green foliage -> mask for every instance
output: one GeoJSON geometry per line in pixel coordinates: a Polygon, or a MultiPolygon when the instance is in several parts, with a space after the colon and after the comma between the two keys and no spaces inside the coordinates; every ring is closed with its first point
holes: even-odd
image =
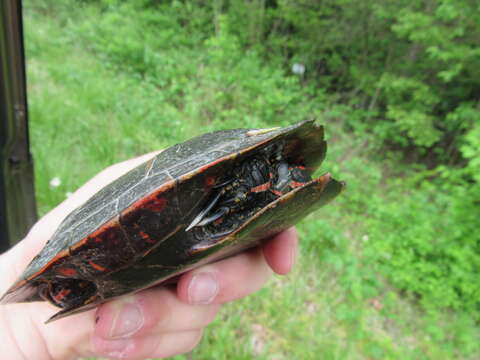
{"type": "Polygon", "coordinates": [[[431,115],[430,111],[439,101],[430,88],[423,82],[407,77],[399,77],[391,74],[385,73],[378,84],[380,91],[382,91],[388,99],[387,110],[385,116],[389,119],[393,120],[396,126],[388,125],[386,134],[379,134],[382,138],[394,141],[404,146],[408,145],[408,138],[413,139],[416,144],[420,146],[429,146],[440,140],[441,132],[434,127],[435,116],[431,115]],[[401,136],[406,133],[408,137],[401,136]]]}
{"type": "Polygon", "coordinates": [[[480,304],[480,284],[475,280],[480,269],[479,238],[472,228],[476,221],[467,213],[475,208],[464,208],[467,193],[462,195],[463,188],[455,188],[456,193],[452,204],[452,194],[438,194],[438,189],[425,185],[422,191],[411,191],[399,182],[399,186],[403,191],[396,192],[393,196],[387,196],[386,203],[367,220],[369,243],[366,249],[366,259],[377,263],[379,272],[388,277],[396,287],[407,290],[412,295],[420,296],[420,300],[424,307],[430,310],[441,308],[451,308],[469,311],[473,315],[479,318],[478,308],[480,304]],[[458,221],[463,223],[462,227],[457,226],[458,221]]]}
{"type": "MultiPolygon", "coordinates": [[[[283,124],[308,117],[313,110],[311,102],[306,101],[306,89],[302,89],[297,78],[293,76],[286,76],[281,68],[264,66],[261,58],[255,49],[244,51],[236,34],[231,31],[231,20],[227,14],[216,14],[214,28],[208,20],[213,10],[177,2],[155,6],[153,10],[135,2],[109,2],[109,6],[103,10],[98,22],[94,23],[83,17],[75,33],[114,70],[130,72],[160,90],[164,101],[189,113],[190,118],[201,118],[206,125],[216,121],[221,122],[215,126],[226,127],[237,121],[248,121],[255,126],[274,122],[283,124]],[[291,111],[292,106],[303,104],[301,113],[291,111]]],[[[93,13],[99,9],[92,8],[93,13]]]]}
{"type": "Polygon", "coordinates": [[[470,177],[476,182],[476,185],[480,184],[480,124],[478,121],[473,128],[466,134],[465,138],[465,142],[461,149],[464,156],[468,161],[468,165],[465,170],[470,177]]]}
{"type": "Polygon", "coordinates": [[[367,123],[379,142],[406,146],[415,145],[419,155],[428,155],[443,162],[457,162],[461,160],[458,150],[466,129],[470,129],[478,115],[478,102],[480,58],[480,20],[477,3],[466,0],[440,0],[413,2],[398,0],[393,2],[340,0],[314,1],[302,1],[255,2],[231,1],[227,11],[230,15],[244,47],[263,48],[266,57],[273,58],[272,54],[278,54],[288,68],[296,61],[306,65],[306,79],[336,94],[340,101],[355,106],[363,114],[360,120],[346,120],[355,129],[364,128],[367,123]],[[441,154],[436,151],[437,146],[449,148],[449,152],[441,154]],[[463,110],[467,107],[471,109],[468,113],[463,110]]]}

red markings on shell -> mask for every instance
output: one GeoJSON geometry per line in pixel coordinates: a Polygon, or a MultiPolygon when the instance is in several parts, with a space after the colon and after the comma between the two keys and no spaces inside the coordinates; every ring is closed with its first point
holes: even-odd
{"type": "Polygon", "coordinates": [[[251,192],[262,192],[267,190],[271,187],[271,183],[269,182],[259,185],[255,187],[251,188],[251,192]]]}
{"type": "Polygon", "coordinates": [[[216,178],[212,176],[207,176],[205,179],[205,184],[207,187],[211,187],[215,185],[216,181],[216,178]]]}
{"type": "Polygon", "coordinates": [[[73,277],[77,275],[78,275],[78,273],[76,269],[69,267],[65,267],[57,269],[57,273],[58,273],[61,275],[68,277],[73,277]]]}
{"type": "Polygon", "coordinates": [[[89,265],[96,270],[99,271],[103,272],[103,271],[107,270],[106,268],[100,265],[95,263],[92,261],[88,261],[89,265]]]}
{"type": "Polygon", "coordinates": [[[155,240],[151,238],[148,234],[142,231],[139,231],[139,234],[142,238],[144,240],[147,242],[151,243],[155,243],[155,240]]]}
{"type": "Polygon", "coordinates": [[[290,187],[293,188],[297,188],[305,185],[306,183],[299,182],[293,181],[292,180],[289,184],[290,187]]]}
{"type": "Polygon", "coordinates": [[[107,241],[115,245],[122,246],[123,244],[118,236],[118,223],[116,218],[108,222],[103,225],[90,235],[85,238],[77,243],[72,245],[72,252],[74,253],[82,248],[83,246],[88,245],[94,247],[98,247],[95,244],[101,243],[107,241]]]}
{"type": "Polygon", "coordinates": [[[62,288],[58,293],[54,294],[52,294],[52,298],[58,303],[59,303],[67,296],[71,293],[71,291],[70,289],[62,288]]]}
{"type": "Polygon", "coordinates": [[[163,210],[166,206],[168,202],[168,200],[164,198],[160,197],[161,198],[153,197],[155,198],[151,198],[144,203],[142,207],[149,210],[156,212],[159,212],[163,210]]]}
{"type": "Polygon", "coordinates": [[[290,167],[289,166],[288,170],[291,171],[295,168],[302,170],[308,169],[306,167],[301,165],[296,165],[298,166],[290,167]]]}

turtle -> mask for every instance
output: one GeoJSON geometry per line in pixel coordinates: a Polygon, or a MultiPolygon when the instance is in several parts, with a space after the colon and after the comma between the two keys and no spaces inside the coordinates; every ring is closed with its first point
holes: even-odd
{"type": "Polygon", "coordinates": [[[1,303],[47,301],[60,308],[47,322],[93,308],[108,300],[172,281],[181,274],[202,265],[230,256],[254,246],[294,224],[311,212],[335,198],[342,190],[345,184],[332,178],[329,172],[312,180],[312,174],[325,158],[327,146],[324,136],[324,128],[311,119],[282,128],[222,130],[201,135],[168,148],[109,184],[68,215],[43,248],[32,260],[19,278],[1,298],[1,303]]]}

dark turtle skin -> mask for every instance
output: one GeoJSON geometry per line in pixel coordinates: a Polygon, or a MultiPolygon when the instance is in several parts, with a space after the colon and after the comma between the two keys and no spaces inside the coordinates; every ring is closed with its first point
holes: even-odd
{"type": "Polygon", "coordinates": [[[330,201],[341,192],[344,184],[333,179],[328,173],[312,181],[311,175],[324,159],[326,152],[323,129],[311,120],[284,128],[224,130],[206,134],[169,148],[112,182],[67,216],[39,254],[34,257],[21,276],[1,298],[2,303],[46,300],[63,309],[47,320],[53,320],[92,308],[110,299],[160,284],[198,266],[229,256],[256,245],[261,241],[291,226],[311,212],[330,201]]]}

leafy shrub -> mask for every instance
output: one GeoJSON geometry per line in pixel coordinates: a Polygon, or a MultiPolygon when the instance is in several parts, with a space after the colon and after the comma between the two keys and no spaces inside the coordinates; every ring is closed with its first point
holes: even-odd
{"type": "Polygon", "coordinates": [[[366,259],[375,263],[380,274],[388,278],[398,288],[418,297],[425,308],[431,311],[444,308],[448,308],[471,312],[476,318],[480,320],[480,284],[477,279],[480,268],[480,238],[476,229],[478,225],[478,204],[474,204],[480,196],[478,185],[468,187],[448,184],[453,179],[447,175],[443,179],[447,184],[444,188],[425,181],[420,189],[412,189],[398,181],[398,187],[403,190],[385,196],[385,201],[379,209],[369,209],[369,215],[366,226],[368,230],[369,240],[365,248],[366,259]]]}

